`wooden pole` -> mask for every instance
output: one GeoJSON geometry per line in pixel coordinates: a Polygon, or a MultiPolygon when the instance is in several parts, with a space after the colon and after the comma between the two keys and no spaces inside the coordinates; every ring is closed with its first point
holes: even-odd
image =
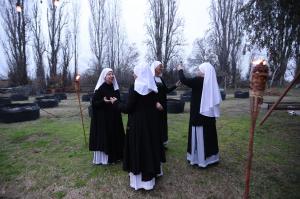
{"type": "Polygon", "coordinates": [[[85,130],[84,126],[83,117],[81,104],[80,97],[80,84],[78,79],[76,82],[75,80],[75,89],[76,91],[79,104],[81,119],[82,126],[83,130],[85,145],[86,146],[87,146],[87,142],[85,130]]]}
{"type": "Polygon", "coordinates": [[[250,178],[253,154],[254,134],[256,125],[256,121],[258,116],[261,105],[263,101],[263,96],[267,79],[268,69],[268,68],[265,61],[263,60],[258,60],[254,62],[251,63],[255,64],[251,71],[250,88],[250,103],[251,123],[249,135],[248,154],[248,156],[245,173],[245,184],[244,199],[248,199],[249,198],[250,186],[250,178]]]}
{"type": "Polygon", "coordinates": [[[247,199],[249,198],[250,186],[250,180],[252,163],[253,153],[254,135],[256,123],[256,121],[259,111],[259,106],[257,97],[252,97],[251,102],[251,122],[249,138],[248,149],[248,157],[246,167],[245,187],[244,195],[243,199],[247,199]]]}
{"type": "Polygon", "coordinates": [[[268,111],[265,115],[260,123],[260,126],[263,125],[263,124],[270,115],[272,112],[281,101],[283,98],[292,87],[297,81],[300,77],[300,73],[299,71],[297,75],[294,79],[290,84],[285,90],[281,96],[279,98],[268,111]]]}

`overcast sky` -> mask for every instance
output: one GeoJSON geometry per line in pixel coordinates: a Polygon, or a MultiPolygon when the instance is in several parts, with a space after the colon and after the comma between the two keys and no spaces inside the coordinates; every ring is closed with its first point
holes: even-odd
{"type": "MultiPolygon", "coordinates": [[[[209,13],[208,13],[210,2],[209,0],[179,0],[179,16],[183,18],[185,22],[184,34],[187,44],[185,48],[185,54],[187,55],[191,52],[192,46],[193,41],[197,38],[203,36],[205,32],[208,28],[209,20],[209,13]]],[[[135,42],[138,48],[141,55],[140,58],[140,62],[143,63],[144,61],[144,54],[146,50],[145,39],[146,41],[145,26],[145,20],[147,16],[147,0],[121,0],[122,14],[122,21],[128,38],[130,42],[135,42]]],[[[89,31],[81,31],[81,48],[83,53],[80,55],[80,59],[79,63],[81,66],[80,71],[85,70],[88,65],[89,61],[92,57],[92,55],[90,52],[89,41],[83,38],[89,38],[89,31]]],[[[81,30],[88,30],[88,23],[89,13],[88,0],[82,0],[81,14],[81,30]]]]}
{"type": "MultiPolygon", "coordinates": [[[[185,54],[187,55],[191,52],[192,46],[193,41],[197,38],[203,36],[205,32],[208,28],[209,20],[209,10],[210,0],[178,0],[179,8],[179,16],[183,18],[185,23],[184,34],[187,44],[185,48],[185,54]]],[[[143,56],[146,49],[144,42],[146,38],[145,33],[145,22],[147,11],[147,0],[121,0],[122,12],[122,19],[124,23],[124,27],[130,42],[135,42],[141,54],[140,61],[143,62],[144,56],[143,56]]],[[[90,53],[89,40],[88,24],[89,16],[89,11],[88,0],[81,0],[80,27],[80,39],[79,72],[83,72],[88,67],[89,61],[92,58],[92,54],[90,53]]],[[[6,65],[5,58],[3,55],[3,51],[1,46],[0,48],[1,52],[0,57],[0,74],[5,74],[7,70],[6,65]]],[[[35,73],[31,66],[29,69],[31,75],[35,73]]],[[[45,7],[46,0],[44,0],[45,7]]]]}

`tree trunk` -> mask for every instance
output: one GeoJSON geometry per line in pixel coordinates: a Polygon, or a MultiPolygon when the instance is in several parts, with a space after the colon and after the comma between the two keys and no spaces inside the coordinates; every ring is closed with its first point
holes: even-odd
{"type": "Polygon", "coordinates": [[[237,65],[235,61],[232,61],[232,67],[231,72],[232,80],[231,84],[232,88],[235,88],[236,84],[236,80],[237,70],[236,71],[237,65]]]}

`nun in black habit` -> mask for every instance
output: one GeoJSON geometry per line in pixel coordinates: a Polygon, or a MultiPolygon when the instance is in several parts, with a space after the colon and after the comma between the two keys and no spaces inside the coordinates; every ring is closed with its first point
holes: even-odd
{"type": "Polygon", "coordinates": [[[155,184],[155,178],[162,175],[162,167],[161,162],[165,162],[165,156],[158,127],[158,112],[163,109],[161,105],[158,101],[157,90],[150,68],[140,66],[134,68],[134,73],[135,81],[133,86],[129,89],[128,100],[127,104],[122,104],[117,102],[118,106],[124,113],[128,113],[128,121],[126,131],[124,152],[123,165],[123,169],[129,173],[130,179],[130,186],[136,190],[140,189],[151,190],[155,184]]]}
{"type": "Polygon", "coordinates": [[[120,110],[115,107],[110,99],[112,97],[120,99],[119,88],[115,77],[111,68],[104,68],[101,73],[94,91],[94,95],[92,99],[92,113],[90,129],[89,147],[90,151],[94,151],[93,164],[104,164],[113,163],[122,160],[123,155],[124,137],[124,131],[121,114],[120,110]]]}
{"type": "Polygon", "coordinates": [[[179,77],[181,82],[192,89],[192,93],[190,106],[190,110],[189,131],[188,138],[187,159],[192,165],[196,164],[200,167],[205,167],[211,164],[219,162],[219,152],[217,135],[216,124],[216,120],[215,118],[220,116],[220,111],[219,107],[222,100],[221,99],[219,88],[216,78],[216,73],[214,68],[211,64],[206,62],[202,64],[198,67],[198,73],[196,77],[192,78],[186,78],[183,72],[183,68],[180,64],[177,68],[179,72],[179,77]]]}
{"type": "Polygon", "coordinates": [[[160,104],[162,105],[164,110],[160,112],[158,116],[159,118],[159,127],[160,125],[162,143],[165,145],[168,143],[168,133],[167,114],[167,94],[171,92],[177,88],[180,84],[179,80],[174,86],[173,86],[169,88],[166,85],[162,77],[162,73],[163,67],[162,63],[159,61],[154,61],[151,65],[151,71],[154,77],[155,82],[158,89],[158,96],[160,104]]]}

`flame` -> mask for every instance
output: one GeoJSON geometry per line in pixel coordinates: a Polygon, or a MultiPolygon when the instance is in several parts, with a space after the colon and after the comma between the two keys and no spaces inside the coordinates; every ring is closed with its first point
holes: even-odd
{"type": "Polygon", "coordinates": [[[252,64],[257,65],[261,64],[261,63],[265,61],[263,59],[259,59],[254,61],[253,60],[252,64]]]}
{"type": "Polygon", "coordinates": [[[267,61],[263,59],[259,59],[252,62],[253,65],[258,65],[262,64],[263,65],[267,65],[267,61]]]}
{"type": "Polygon", "coordinates": [[[75,81],[79,81],[80,77],[80,75],[78,74],[75,79],[75,81]]]}
{"type": "Polygon", "coordinates": [[[53,0],[53,3],[56,8],[59,4],[59,0],[53,0]]]}
{"type": "Polygon", "coordinates": [[[22,8],[20,4],[18,2],[16,6],[16,11],[20,13],[21,11],[22,13],[22,8]]]}
{"type": "Polygon", "coordinates": [[[267,65],[267,61],[265,59],[262,64],[265,65],[267,65]]]}

